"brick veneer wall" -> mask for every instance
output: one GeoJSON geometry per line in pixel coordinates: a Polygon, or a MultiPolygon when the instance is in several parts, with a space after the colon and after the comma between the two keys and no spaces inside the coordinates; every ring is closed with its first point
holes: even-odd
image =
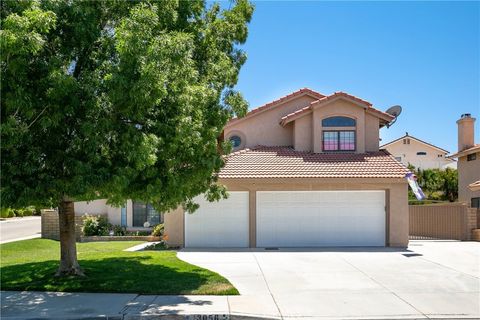
{"type": "MultiPolygon", "coordinates": [[[[46,209],[41,211],[41,228],[42,238],[57,240],[59,240],[59,225],[58,212],[55,210],[50,210],[46,209]]],[[[80,237],[82,236],[82,229],[84,216],[79,216],[75,215],[75,230],[77,241],[80,241],[80,237]]],[[[105,213],[104,216],[108,216],[105,213]]]]}

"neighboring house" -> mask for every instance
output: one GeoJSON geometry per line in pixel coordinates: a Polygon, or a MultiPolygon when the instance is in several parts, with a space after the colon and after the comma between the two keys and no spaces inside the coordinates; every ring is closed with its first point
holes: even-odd
{"type": "MultiPolygon", "coordinates": [[[[157,215],[165,221],[165,232],[169,237],[169,244],[190,247],[305,247],[328,246],[393,246],[406,247],[408,243],[408,186],[405,177],[408,170],[385,150],[379,150],[379,129],[390,123],[395,117],[376,109],[368,102],[340,91],[327,96],[308,89],[302,89],[251,111],[245,117],[231,120],[225,128],[223,138],[232,142],[235,151],[226,156],[226,164],[219,174],[219,183],[225,185],[229,191],[229,199],[209,203],[201,195],[196,198],[201,207],[193,214],[186,213],[180,208],[161,216],[146,207],[136,210],[134,204],[129,201],[125,209],[112,209],[112,221],[118,223],[121,215],[128,227],[157,215]]],[[[82,207],[82,212],[88,212],[88,208],[82,207]]]]}
{"type": "Polygon", "coordinates": [[[452,159],[447,157],[448,151],[412,136],[407,133],[403,136],[383,145],[379,148],[385,149],[399,161],[406,165],[412,165],[416,168],[425,169],[444,169],[448,167],[452,168],[456,168],[456,162],[452,159]]]}
{"type": "Polygon", "coordinates": [[[458,152],[450,156],[450,157],[458,159],[458,200],[461,202],[466,202],[472,207],[480,208],[480,144],[475,144],[474,135],[474,124],[476,119],[469,114],[463,114],[457,122],[458,128],[458,152]]]}

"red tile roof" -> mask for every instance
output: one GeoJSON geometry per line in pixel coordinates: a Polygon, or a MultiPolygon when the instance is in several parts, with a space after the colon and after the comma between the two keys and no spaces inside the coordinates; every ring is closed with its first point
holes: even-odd
{"type": "Polygon", "coordinates": [[[227,125],[227,126],[231,124],[235,123],[240,120],[244,119],[261,111],[264,111],[277,105],[291,98],[305,94],[311,95],[317,99],[320,99],[326,96],[324,95],[308,88],[303,88],[296,91],[268,103],[254,109],[248,112],[244,117],[240,118],[235,118],[231,120],[230,121],[227,125]]]}
{"type": "Polygon", "coordinates": [[[364,100],[350,94],[343,92],[339,91],[327,96],[322,98],[318,100],[314,101],[307,106],[294,112],[288,114],[281,119],[280,123],[282,126],[286,124],[304,114],[306,114],[311,110],[314,105],[321,103],[325,103],[334,99],[340,98],[341,97],[349,99],[361,104],[365,105],[367,111],[374,113],[381,116],[389,121],[393,120],[394,118],[393,116],[385,112],[375,109],[370,102],[364,100]]]}
{"type": "Polygon", "coordinates": [[[226,164],[219,174],[219,178],[223,179],[242,178],[404,178],[408,170],[405,166],[397,161],[386,151],[382,150],[378,152],[361,154],[349,153],[316,153],[295,151],[292,147],[273,147],[260,146],[250,149],[246,149],[229,154],[226,158],[226,164]]]}
{"type": "Polygon", "coordinates": [[[280,124],[284,125],[292,120],[297,118],[297,117],[307,113],[311,110],[314,105],[324,103],[341,97],[349,99],[361,104],[365,105],[366,110],[381,116],[384,118],[389,119],[389,122],[395,118],[391,115],[376,109],[372,107],[371,103],[367,101],[357,97],[344,92],[336,92],[331,95],[323,97],[318,100],[314,101],[307,106],[292,113],[288,114],[281,118],[280,124]]]}

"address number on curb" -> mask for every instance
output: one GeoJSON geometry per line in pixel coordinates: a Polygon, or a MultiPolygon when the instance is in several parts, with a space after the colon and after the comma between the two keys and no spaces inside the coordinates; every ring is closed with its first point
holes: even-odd
{"type": "Polygon", "coordinates": [[[196,315],[186,315],[185,318],[187,320],[229,320],[230,318],[228,314],[198,314],[196,315]]]}

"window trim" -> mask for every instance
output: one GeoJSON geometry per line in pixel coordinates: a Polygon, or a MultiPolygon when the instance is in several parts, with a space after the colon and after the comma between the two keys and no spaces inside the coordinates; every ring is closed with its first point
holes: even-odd
{"type": "Polygon", "coordinates": [[[242,149],[246,147],[246,136],[242,131],[238,130],[232,130],[232,131],[225,135],[225,141],[226,141],[230,142],[230,138],[237,136],[240,138],[240,145],[237,147],[233,147],[233,144],[232,147],[232,151],[237,151],[242,149]]]}
{"type": "Polygon", "coordinates": [[[237,134],[234,134],[229,137],[228,141],[232,143],[232,148],[235,149],[239,148],[242,144],[242,142],[243,142],[241,137],[237,134]],[[236,147],[234,144],[232,140],[233,138],[237,138],[239,139],[239,143],[236,147]]]}
{"type": "Polygon", "coordinates": [[[322,133],[322,151],[325,152],[354,152],[358,149],[356,149],[357,143],[357,139],[356,130],[323,130],[322,133]],[[354,134],[354,149],[352,149],[344,150],[340,149],[340,132],[353,132],[354,134]],[[325,144],[324,133],[326,133],[327,132],[333,132],[337,133],[337,150],[325,150],[325,144]]]}

